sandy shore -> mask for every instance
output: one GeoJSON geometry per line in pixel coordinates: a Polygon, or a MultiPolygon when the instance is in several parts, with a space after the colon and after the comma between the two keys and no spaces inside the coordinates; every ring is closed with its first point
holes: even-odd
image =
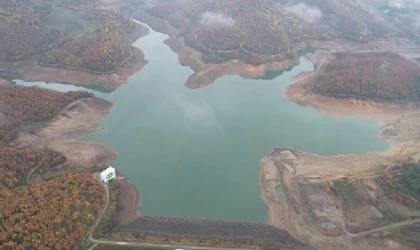
{"type": "MultiPolygon", "coordinates": [[[[272,224],[279,228],[285,229],[297,238],[315,245],[334,246],[339,249],[338,245],[342,245],[344,249],[350,245],[352,236],[345,228],[332,230],[338,237],[327,237],[319,232],[313,224],[313,213],[319,214],[321,210],[313,211],[307,207],[302,187],[302,183],[318,183],[324,185],[339,179],[356,180],[373,178],[380,174],[386,174],[392,167],[407,163],[418,163],[420,159],[420,109],[417,104],[407,103],[393,103],[351,99],[338,99],[324,96],[314,93],[308,86],[322,69],[323,65],[328,59],[328,53],[318,53],[309,57],[316,67],[315,71],[301,74],[295,78],[295,82],[284,90],[284,95],[289,100],[314,109],[323,114],[335,117],[355,117],[375,119],[379,121],[380,135],[391,143],[389,150],[383,153],[373,153],[332,156],[327,157],[314,154],[285,149],[277,149],[262,159],[262,168],[260,174],[261,191],[263,199],[269,208],[269,216],[272,224]],[[278,187],[282,188],[284,195],[280,199],[278,195],[278,187]]],[[[325,208],[330,219],[339,224],[344,223],[343,208],[338,205],[332,205],[325,208]]],[[[324,192],[323,203],[340,204],[335,197],[324,192]]]]}
{"type": "MultiPolygon", "coordinates": [[[[97,85],[110,90],[114,90],[127,82],[128,78],[140,70],[148,63],[144,56],[143,52],[140,49],[132,47],[134,56],[120,67],[115,73],[109,74],[94,74],[79,70],[73,70],[50,67],[45,67],[38,65],[37,61],[38,55],[25,61],[13,62],[0,61],[0,69],[5,71],[14,72],[20,74],[22,80],[31,81],[41,81],[72,83],[78,85],[97,85]]],[[[136,24],[134,30],[130,33],[126,35],[125,39],[131,43],[149,33],[149,29],[140,24],[136,24]]]]}

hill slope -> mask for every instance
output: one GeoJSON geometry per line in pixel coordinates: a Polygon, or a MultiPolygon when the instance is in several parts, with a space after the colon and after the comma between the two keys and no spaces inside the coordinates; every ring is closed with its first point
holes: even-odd
{"type": "Polygon", "coordinates": [[[207,0],[203,1],[177,1],[167,4],[160,4],[148,10],[148,13],[154,16],[166,19],[179,30],[187,44],[203,53],[203,59],[207,62],[221,62],[234,59],[238,59],[251,64],[260,64],[275,61],[281,61],[287,58],[296,58],[298,53],[300,43],[308,41],[323,39],[331,39],[330,35],[322,29],[318,28],[314,25],[283,9],[279,5],[267,0],[260,1],[248,0],[232,0],[228,1],[218,0],[207,0]]]}
{"type": "Polygon", "coordinates": [[[287,10],[301,17],[318,25],[328,27],[335,35],[341,39],[357,42],[367,42],[381,38],[389,34],[390,30],[386,25],[361,6],[358,0],[302,0],[292,4],[290,0],[271,0],[281,4],[287,10]]]}
{"type": "Polygon", "coordinates": [[[313,44],[317,41],[344,40],[358,42],[367,42],[385,37],[390,34],[390,29],[368,12],[355,0],[304,0],[297,3],[292,3],[288,0],[262,0],[258,1],[248,0],[206,0],[202,1],[182,0],[157,5],[146,11],[151,15],[165,19],[178,30],[188,45],[200,51],[203,55],[203,61],[210,63],[219,63],[234,59],[239,59],[247,63],[256,65],[276,61],[282,61],[287,58],[296,59],[299,50],[313,44]]]}
{"type": "Polygon", "coordinates": [[[114,11],[100,9],[101,1],[97,0],[81,1],[55,0],[46,1],[28,0],[18,0],[14,1],[0,1],[0,61],[22,61],[39,54],[39,62],[42,66],[69,67],[76,69],[101,73],[110,72],[116,69],[121,63],[132,55],[130,44],[123,39],[124,35],[134,29],[135,23],[128,18],[114,11]]]}
{"type": "Polygon", "coordinates": [[[336,59],[324,66],[317,78],[312,86],[314,90],[320,93],[337,97],[349,97],[372,98],[392,100],[416,100],[420,99],[420,67],[413,63],[396,54],[384,52],[385,53],[340,53],[336,54],[336,59]]]}

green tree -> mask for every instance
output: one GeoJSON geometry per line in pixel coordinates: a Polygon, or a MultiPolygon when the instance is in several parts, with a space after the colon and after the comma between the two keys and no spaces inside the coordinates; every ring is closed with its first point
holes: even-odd
{"type": "Polygon", "coordinates": [[[409,189],[412,192],[419,193],[420,195],[420,165],[413,165],[409,170],[405,172],[403,176],[403,180],[405,184],[409,189]]]}

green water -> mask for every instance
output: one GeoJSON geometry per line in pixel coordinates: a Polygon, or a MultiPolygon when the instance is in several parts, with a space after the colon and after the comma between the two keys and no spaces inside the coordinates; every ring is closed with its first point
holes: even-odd
{"type": "MultiPolygon", "coordinates": [[[[324,155],[332,155],[387,150],[388,144],[378,136],[378,124],[375,120],[348,118],[339,119],[324,116],[309,108],[302,107],[284,99],[282,94],[284,87],[291,83],[292,77],[303,71],[313,70],[313,66],[306,58],[301,58],[300,65],[276,77],[246,80],[236,76],[226,76],[205,89],[193,90],[185,88],[183,84],[192,72],[189,68],[180,65],[175,54],[163,43],[167,36],[151,30],[151,34],[137,41],[135,45],[143,50],[147,59],[150,63],[130,79],[127,84],[110,93],[94,92],[98,96],[115,103],[111,113],[103,119],[100,126],[106,130],[81,138],[87,141],[96,141],[115,147],[119,157],[112,164],[132,182],[142,193],[141,214],[267,222],[266,208],[260,197],[259,179],[260,159],[277,147],[288,147],[303,151],[308,151],[324,155]]],[[[21,85],[38,85],[64,91],[80,88],[69,85],[34,83],[26,83],[19,81],[21,85]]]]}

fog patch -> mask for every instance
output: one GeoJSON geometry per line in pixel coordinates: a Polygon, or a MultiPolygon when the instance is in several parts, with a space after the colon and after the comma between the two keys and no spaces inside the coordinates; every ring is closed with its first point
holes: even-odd
{"type": "Polygon", "coordinates": [[[202,25],[212,27],[232,27],[236,24],[233,18],[222,13],[217,12],[219,13],[207,11],[203,13],[201,17],[201,21],[200,21],[202,25]]]}
{"type": "Polygon", "coordinates": [[[322,13],[318,7],[314,6],[310,6],[304,3],[297,3],[297,4],[286,6],[285,9],[286,10],[302,18],[307,21],[312,22],[318,21],[318,20],[322,18],[322,13]]]}
{"type": "Polygon", "coordinates": [[[389,2],[389,6],[392,7],[399,9],[405,8],[405,2],[401,0],[390,0],[389,2]]]}
{"type": "Polygon", "coordinates": [[[401,9],[408,8],[419,8],[420,6],[420,0],[389,0],[387,5],[393,8],[401,9]]]}

